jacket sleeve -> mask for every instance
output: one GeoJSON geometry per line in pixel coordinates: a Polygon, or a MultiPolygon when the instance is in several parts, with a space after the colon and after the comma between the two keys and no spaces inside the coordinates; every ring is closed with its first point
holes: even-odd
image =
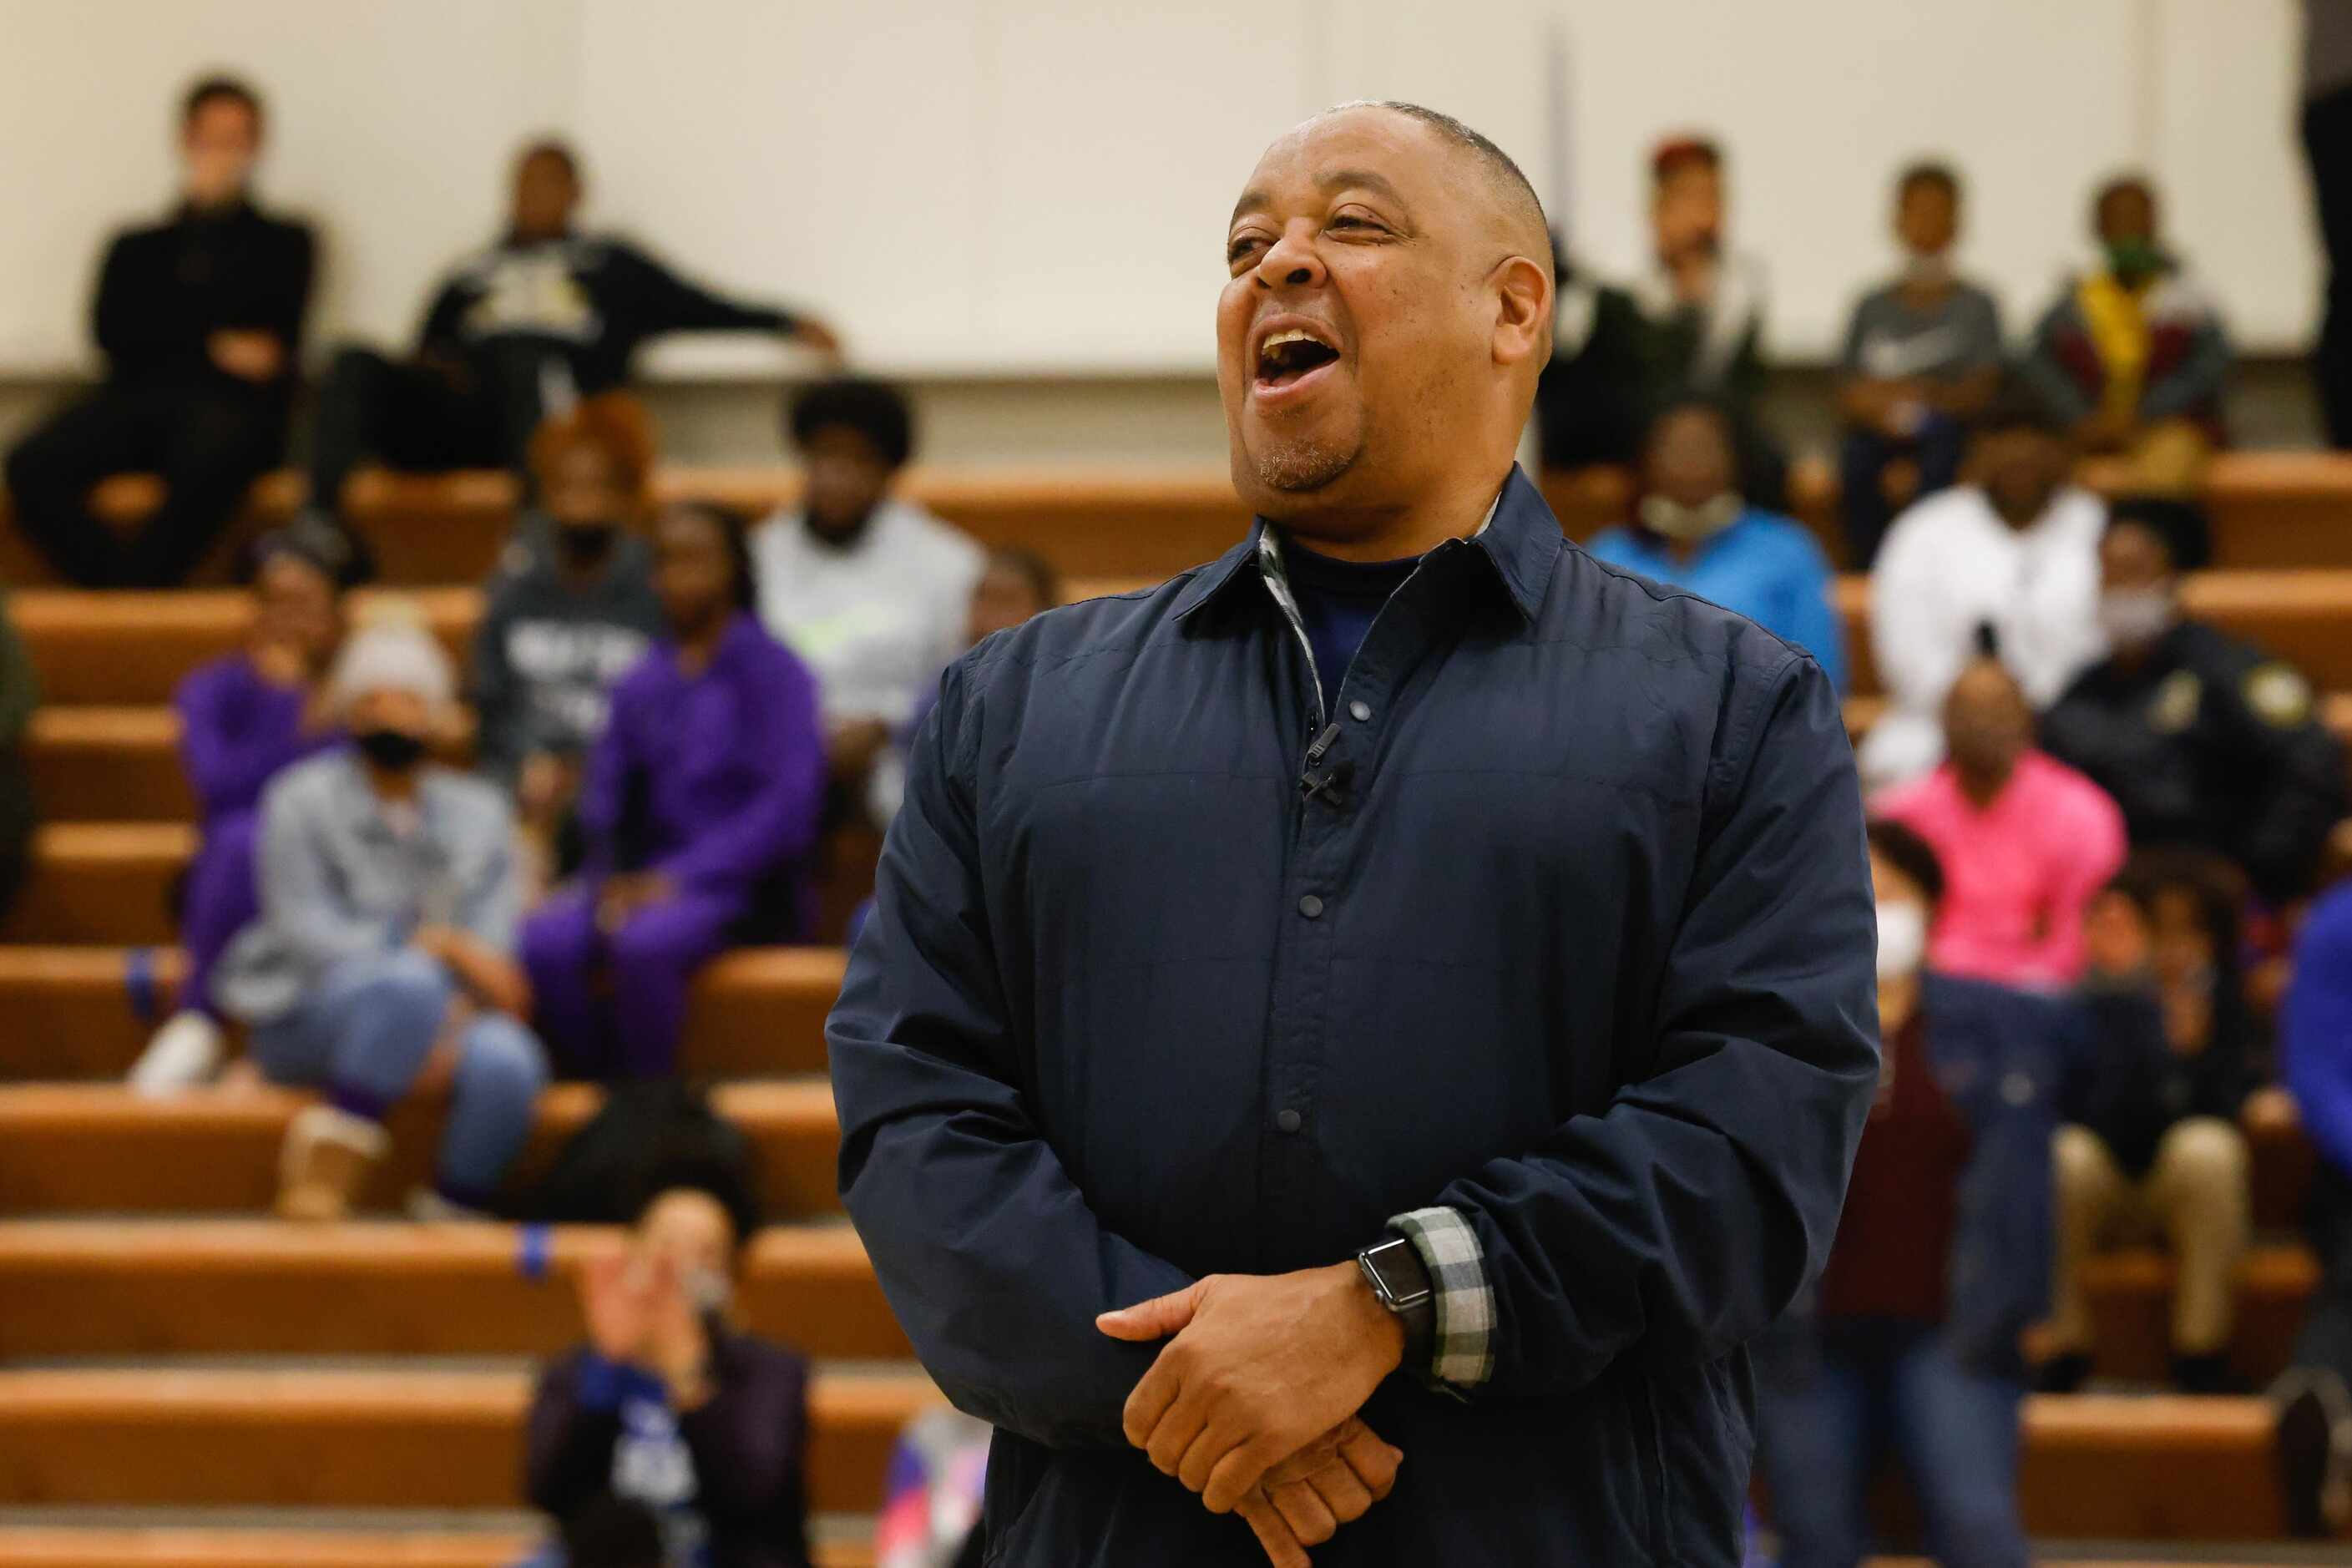
{"type": "Polygon", "coordinates": [[[2310,686],[2299,673],[2282,664],[2265,662],[2243,673],[2224,698],[2231,705],[2232,742],[2259,783],[2246,822],[2242,857],[2256,887],[2268,898],[2283,901],[2306,892],[2321,864],[2329,834],[2346,813],[2346,759],[2339,742],[2311,709],[2310,686]],[[2300,695],[2305,712],[2298,722],[2288,711],[2267,717],[2248,696],[2255,682],[2276,681],[2300,695]]]}
{"type": "Polygon", "coordinates": [[[286,946],[317,966],[382,950],[382,935],[373,925],[353,918],[341,897],[300,796],[288,794],[283,777],[264,795],[257,860],[259,905],[271,931],[286,946]]]}
{"type": "Polygon", "coordinates": [[[569,1356],[548,1367],[540,1377],[527,1421],[524,1492],[533,1504],[559,1520],[567,1519],[609,1490],[614,1449],[621,1430],[619,1406],[623,1383],[631,1372],[584,1351],[569,1356]]]}
{"type": "Polygon", "coordinates": [[[687,846],[662,863],[661,869],[682,888],[726,889],[750,887],[775,869],[808,854],[816,841],[825,786],[825,763],[814,682],[803,665],[787,654],[763,668],[761,679],[747,683],[742,712],[756,728],[762,773],[754,794],[733,812],[698,833],[687,846]]]}
{"type": "Polygon", "coordinates": [[[2067,330],[2072,309],[2072,286],[2043,313],[2035,329],[2032,342],[2016,367],[2019,376],[2054,417],[2071,426],[2088,416],[2094,410],[2093,403],[2065,364],[2058,341],[2067,330]]]}
{"type": "MultiPolygon", "coordinates": [[[[1622,1088],[1605,1113],[1571,1119],[1540,1145],[1448,1185],[1434,1201],[1465,1220],[1490,1299],[1486,1386],[1500,1394],[1554,1395],[1584,1386],[1622,1355],[1696,1361],[1718,1355],[1771,1324],[1825,1263],[1856,1145],[1877,1080],[1874,917],[1858,784],[1834,692],[1811,660],[1792,656],[1766,684],[1734,697],[1714,766],[1690,887],[1659,977],[1654,1072],[1622,1088]]],[[[1442,1299],[1437,1331],[1442,1352],[1450,1337],[1442,1299]]]]}
{"type": "Polygon", "coordinates": [[[748,330],[779,331],[791,331],[795,318],[777,307],[733,301],[686,280],[648,255],[632,247],[615,246],[615,258],[630,270],[632,289],[642,315],[638,327],[646,336],[686,331],[748,330]]]}
{"type": "Polygon", "coordinates": [[[478,827],[483,842],[478,854],[472,857],[472,879],[460,889],[454,918],[458,926],[486,944],[509,954],[514,951],[524,898],[521,870],[514,847],[514,826],[502,795],[495,795],[478,827]]]}
{"type": "Polygon", "coordinates": [[[248,715],[239,714],[236,695],[218,667],[195,671],[181,683],[173,702],[181,725],[180,749],[184,770],[203,812],[207,814],[254,805],[269,779],[300,752],[298,737],[256,734],[248,715]]]}
{"type": "Polygon", "coordinates": [[[2297,944],[2293,979],[2284,1007],[2281,1041],[2284,1077],[2312,1142],[2336,1171],[2352,1173],[2352,893],[2329,896],[2313,912],[2297,944]]]}
{"type": "Polygon", "coordinates": [[[204,324],[177,309],[176,292],[158,287],[159,279],[142,273],[139,235],[123,232],[111,241],[101,264],[91,323],[95,341],[118,371],[178,356],[200,354],[206,331],[204,324]]]}
{"type": "Polygon", "coordinates": [[[1094,1327],[1098,1313],[1184,1288],[1190,1276],[1104,1228],[1032,1115],[1020,1081],[1027,1047],[1007,1006],[982,874],[976,813],[977,698],[967,708],[968,661],[953,668],[914,748],[905,804],[885,839],[873,913],[856,948],[826,1033],[841,1128],[840,1189],[891,1305],[927,1369],[960,1409],[1048,1447],[1124,1447],[1121,1408],[1156,1350],[1110,1340],[1094,1327]]]}
{"type": "Polygon", "coordinates": [[[2208,310],[2196,321],[2185,356],[2169,373],[2146,388],[2142,395],[2139,413],[2144,420],[2156,421],[2193,416],[2217,404],[2232,362],[2232,349],[2219,316],[2208,310]]]}

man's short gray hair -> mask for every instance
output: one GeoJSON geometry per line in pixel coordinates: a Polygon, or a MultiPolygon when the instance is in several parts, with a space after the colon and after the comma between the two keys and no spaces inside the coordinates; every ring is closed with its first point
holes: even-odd
{"type": "Polygon", "coordinates": [[[1513,215],[1549,238],[1549,224],[1538,195],[1520,167],[1499,145],[1457,118],[1423,105],[1401,100],[1352,100],[1330,107],[1314,118],[1366,109],[1384,110],[1402,115],[1423,124],[1454,146],[1475,156],[1507,205],[1517,209],[1513,215]]]}

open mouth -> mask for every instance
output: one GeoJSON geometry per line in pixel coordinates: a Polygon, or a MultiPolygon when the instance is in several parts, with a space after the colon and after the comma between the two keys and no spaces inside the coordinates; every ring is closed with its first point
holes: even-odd
{"type": "Polygon", "coordinates": [[[1289,330],[1270,334],[1259,347],[1255,378],[1260,390],[1276,390],[1294,385],[1339,359],[1339,351],[1298,330],[1289,330]]]}

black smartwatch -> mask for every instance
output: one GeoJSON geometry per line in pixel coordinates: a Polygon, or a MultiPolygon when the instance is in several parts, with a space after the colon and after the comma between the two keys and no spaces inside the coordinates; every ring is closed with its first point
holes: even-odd
{"type": "Polygon", "coordinates": [[[1434,1336],[1434,1294],[1430,1273],[1415,1244],[1402,1237],[1392,1236],[1358,1252],[1358,1264],[1379,1303],[1401,1320],[1405,1331],[1404,1365],[1409,1369],[1424,1370],[1431,1364],[1434,1336]]]}

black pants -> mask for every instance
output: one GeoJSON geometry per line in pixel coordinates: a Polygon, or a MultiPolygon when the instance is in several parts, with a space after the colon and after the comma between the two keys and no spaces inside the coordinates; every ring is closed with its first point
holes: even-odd
{"type": "Polygon", "coordinates": [[[339,506],[344,481],[354,468],[372,459],[404,472],[430,472],[468,468],[522,468],[527,444],[541,416],[541,366],[563,362],[537,344],[493,345],[470,356],[462,373],[454,375],[412,362],[396,362],[372,351],[350,347],[339,353],[320,389],[313,443],[310,491],[314,505],[331,510],[339,506]]]}
{"type": "Polygon", "coordinates": [[[2319,1161],[2307,1212],[2307,1238],[2317,1255],[2321,1278],[2294,1352],[2293,1364],[2301,1369],[2332,1372],[2352,1388],[2352,1177],[2335,1170],[2324,1158],[2319,1161]]]}
{"type": "Polygon", "coordinates": [[[2316,200],[2317,215],[2327,261],[2324,317],[2316,354],[2316,376],[2330,441],[2336,447],[2352,447],[2352,87],[2338,89],[2305,104],[2302,123],[2303,137],[2316,200]]]}
{"type": "Polygon", "coordinates": [[[87,587],[165,587],[182,584],[236,514],[252,481],[277,463],[284,453],[289,406],[283,392],[246,392],[211,376],[108,383],[87,400],[69,406],[38,427],[8,455],[6,477],[19,529],[67,580],[87,587]],[[88,493],[100,480],[119,473],[158,472],[167,490],[162,505],[133,534],[121,536],[90,511],[88,493]]]}

